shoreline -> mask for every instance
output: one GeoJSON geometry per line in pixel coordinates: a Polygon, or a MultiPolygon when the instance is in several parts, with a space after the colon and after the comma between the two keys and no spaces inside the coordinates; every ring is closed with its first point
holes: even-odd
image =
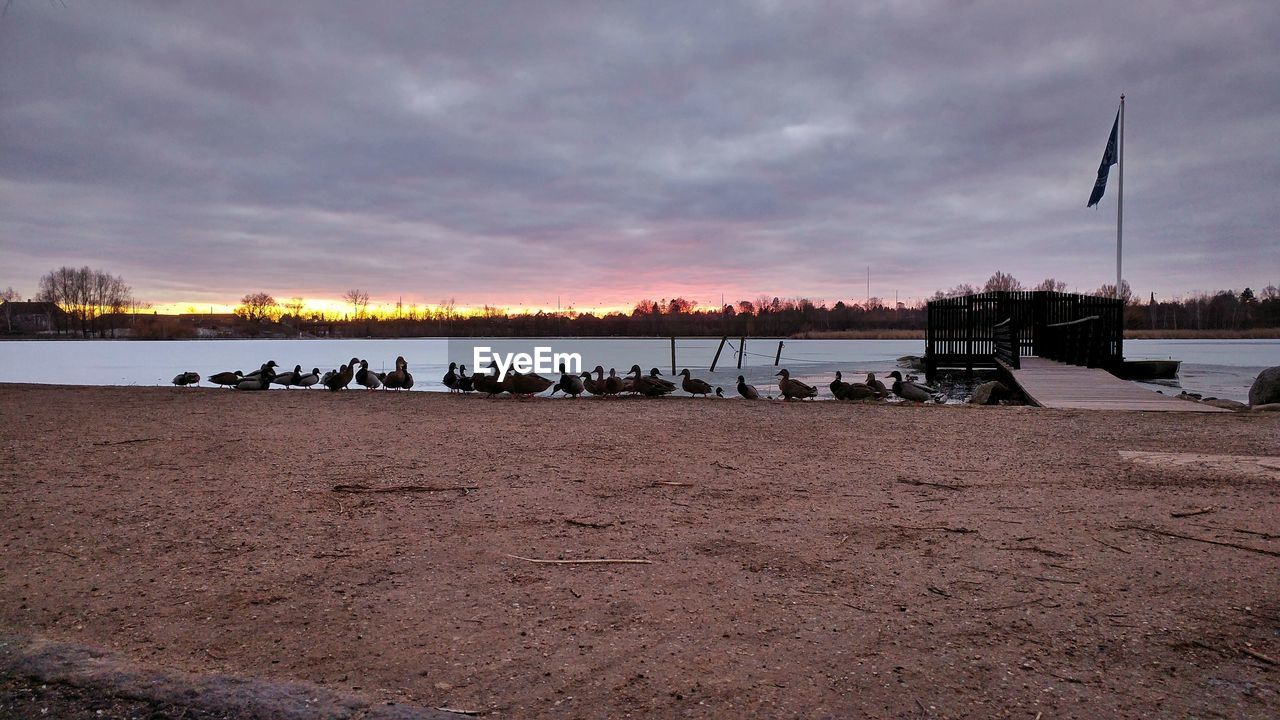
{"type": "Polygon", "coordinates": [[[0,634],[20,633],[104,649],[153,667],[308,683],[380,703],[459,708],[538,718],[634,714],[655,717],[904,715],[918,712],[917,701],[950,716],[989,714],[993,706],[1017,716],[1272,715],[1280,705],[1275,692],[1239,692],[1240,687],[1275,688],[1269,667],[1235,647],[1280,657],[1267,632],[1280,590],[1272,557],[1242,547],[1280,553],[1280,516],[1273,470],[1236,460],[1180,464],[1160,459],[1194,453],[1239,457],[1275,455],[1280,415],[1089,412],[1000,407],[636,401],[619,413],[612,402],[467,401],[441,393],[261,393],[0,385],[0,416],[16,419],[0,446],[0,492],[11,509],[0,559],[0,634]],[[644,559],[652,564],[555,564],[587,559],[644,559]]]}

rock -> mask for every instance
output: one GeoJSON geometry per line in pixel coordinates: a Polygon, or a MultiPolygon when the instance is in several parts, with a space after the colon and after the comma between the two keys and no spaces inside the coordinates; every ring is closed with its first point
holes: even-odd
{"type": "Polygon", "coordinates": [[[904,367],[919,371],[926,370],[924,359],[920,356],[906,355],[897,359],[897,363],[899,367],[904,367]]]}
{"type": "Polygon", "coordinates": [[[1250,406],[1255,406],[1274,403],[1280,403],[1280,366],[1275,366],[1262,371],[1255,380],[1250,389],[1248,397],[1250,406]]]}
{"type": "Polygon", "coordinates": [[[1251,410],[1255,412],[1280,412],[1280,403],[1266,403],[1268,404],[1255,405],[1251,407],[1251,410]]]}
{"type": "Polygon", "coordinates": [[[1246,404],[1236,401],[1228,399],[1212,398],[1201,401],[1204,404],[1234,411],[1242,411],[1250,409],[1246,404]]]}
{"type": "Polygon", "coordinates": [[[999,381],[992,381],[981,384],[977,387],[970,398],[969,403],[979,405],[986,405],[997,404],[1000,400],[1009,396],[1010,392],[1008,387],[999,381]]]}

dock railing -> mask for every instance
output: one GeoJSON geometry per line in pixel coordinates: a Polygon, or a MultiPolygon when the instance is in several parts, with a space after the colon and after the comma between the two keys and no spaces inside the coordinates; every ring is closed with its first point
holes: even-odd
{"type": "Polygon", "coordinates": [[[996,359],[1013,369],[1018,369],[1020,365],[1020,352],[1016,329],[1012,317],[994,325],[992,329],[993,335],[994,355],[996,359]]]}

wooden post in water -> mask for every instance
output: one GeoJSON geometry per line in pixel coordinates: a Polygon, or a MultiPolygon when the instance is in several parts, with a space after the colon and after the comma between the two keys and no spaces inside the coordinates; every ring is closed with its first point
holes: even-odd
{"type": "Polygon", "coordinates": [[[670,339],[671,347],[671,374],[676,375],[676,339],[673,335],[670,339]]]}
{"type": "Polygon", "coordinates": [[[722,336],[722,337],[710,367],[710,371],[714,372],[723,348],[727,341],[727,336],[722,336]]]}
{"type": "Polygon", "coordinates": [[[740,338],[740,345],[738,355],[737,368],[741,370],[744,354],[745,356],[745,336],[740,338]]]}
{"type": "Polygon", "coordinates": [[[784,342],[780,340],[778,345],[778,349],[775,358],[775,367],[780,364],[780,356],[783,348],[784,342]]]}

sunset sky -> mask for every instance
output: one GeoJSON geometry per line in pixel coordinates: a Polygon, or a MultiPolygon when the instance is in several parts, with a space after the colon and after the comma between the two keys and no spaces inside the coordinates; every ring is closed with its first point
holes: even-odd
{"type": "Polygon", "coordinates": [[[461,305],[613,307],[681,294],[704,305],[767,296],[862,300],[869,266],[872,296],[906,301],[1004,269],[1030,285],[1052,275],[1083,291],[1114,280],[1116,177],[1098,209],[1085,208],[1121,92],[1126,92],[1125,275],[1138,293],[1166,296],[1280,283],[1280,17],[1273,2],[994,3],[972,2],[394,2],[110,2],[13,0],[0,22],[0,284],[33,295],[40,275],[59,265],[91,265],[124,276],[141,299],[160,305],[222,305],[253,291],[336,301],[347,288],[363,288],[379,303],[456,301],[461,305]]]}

